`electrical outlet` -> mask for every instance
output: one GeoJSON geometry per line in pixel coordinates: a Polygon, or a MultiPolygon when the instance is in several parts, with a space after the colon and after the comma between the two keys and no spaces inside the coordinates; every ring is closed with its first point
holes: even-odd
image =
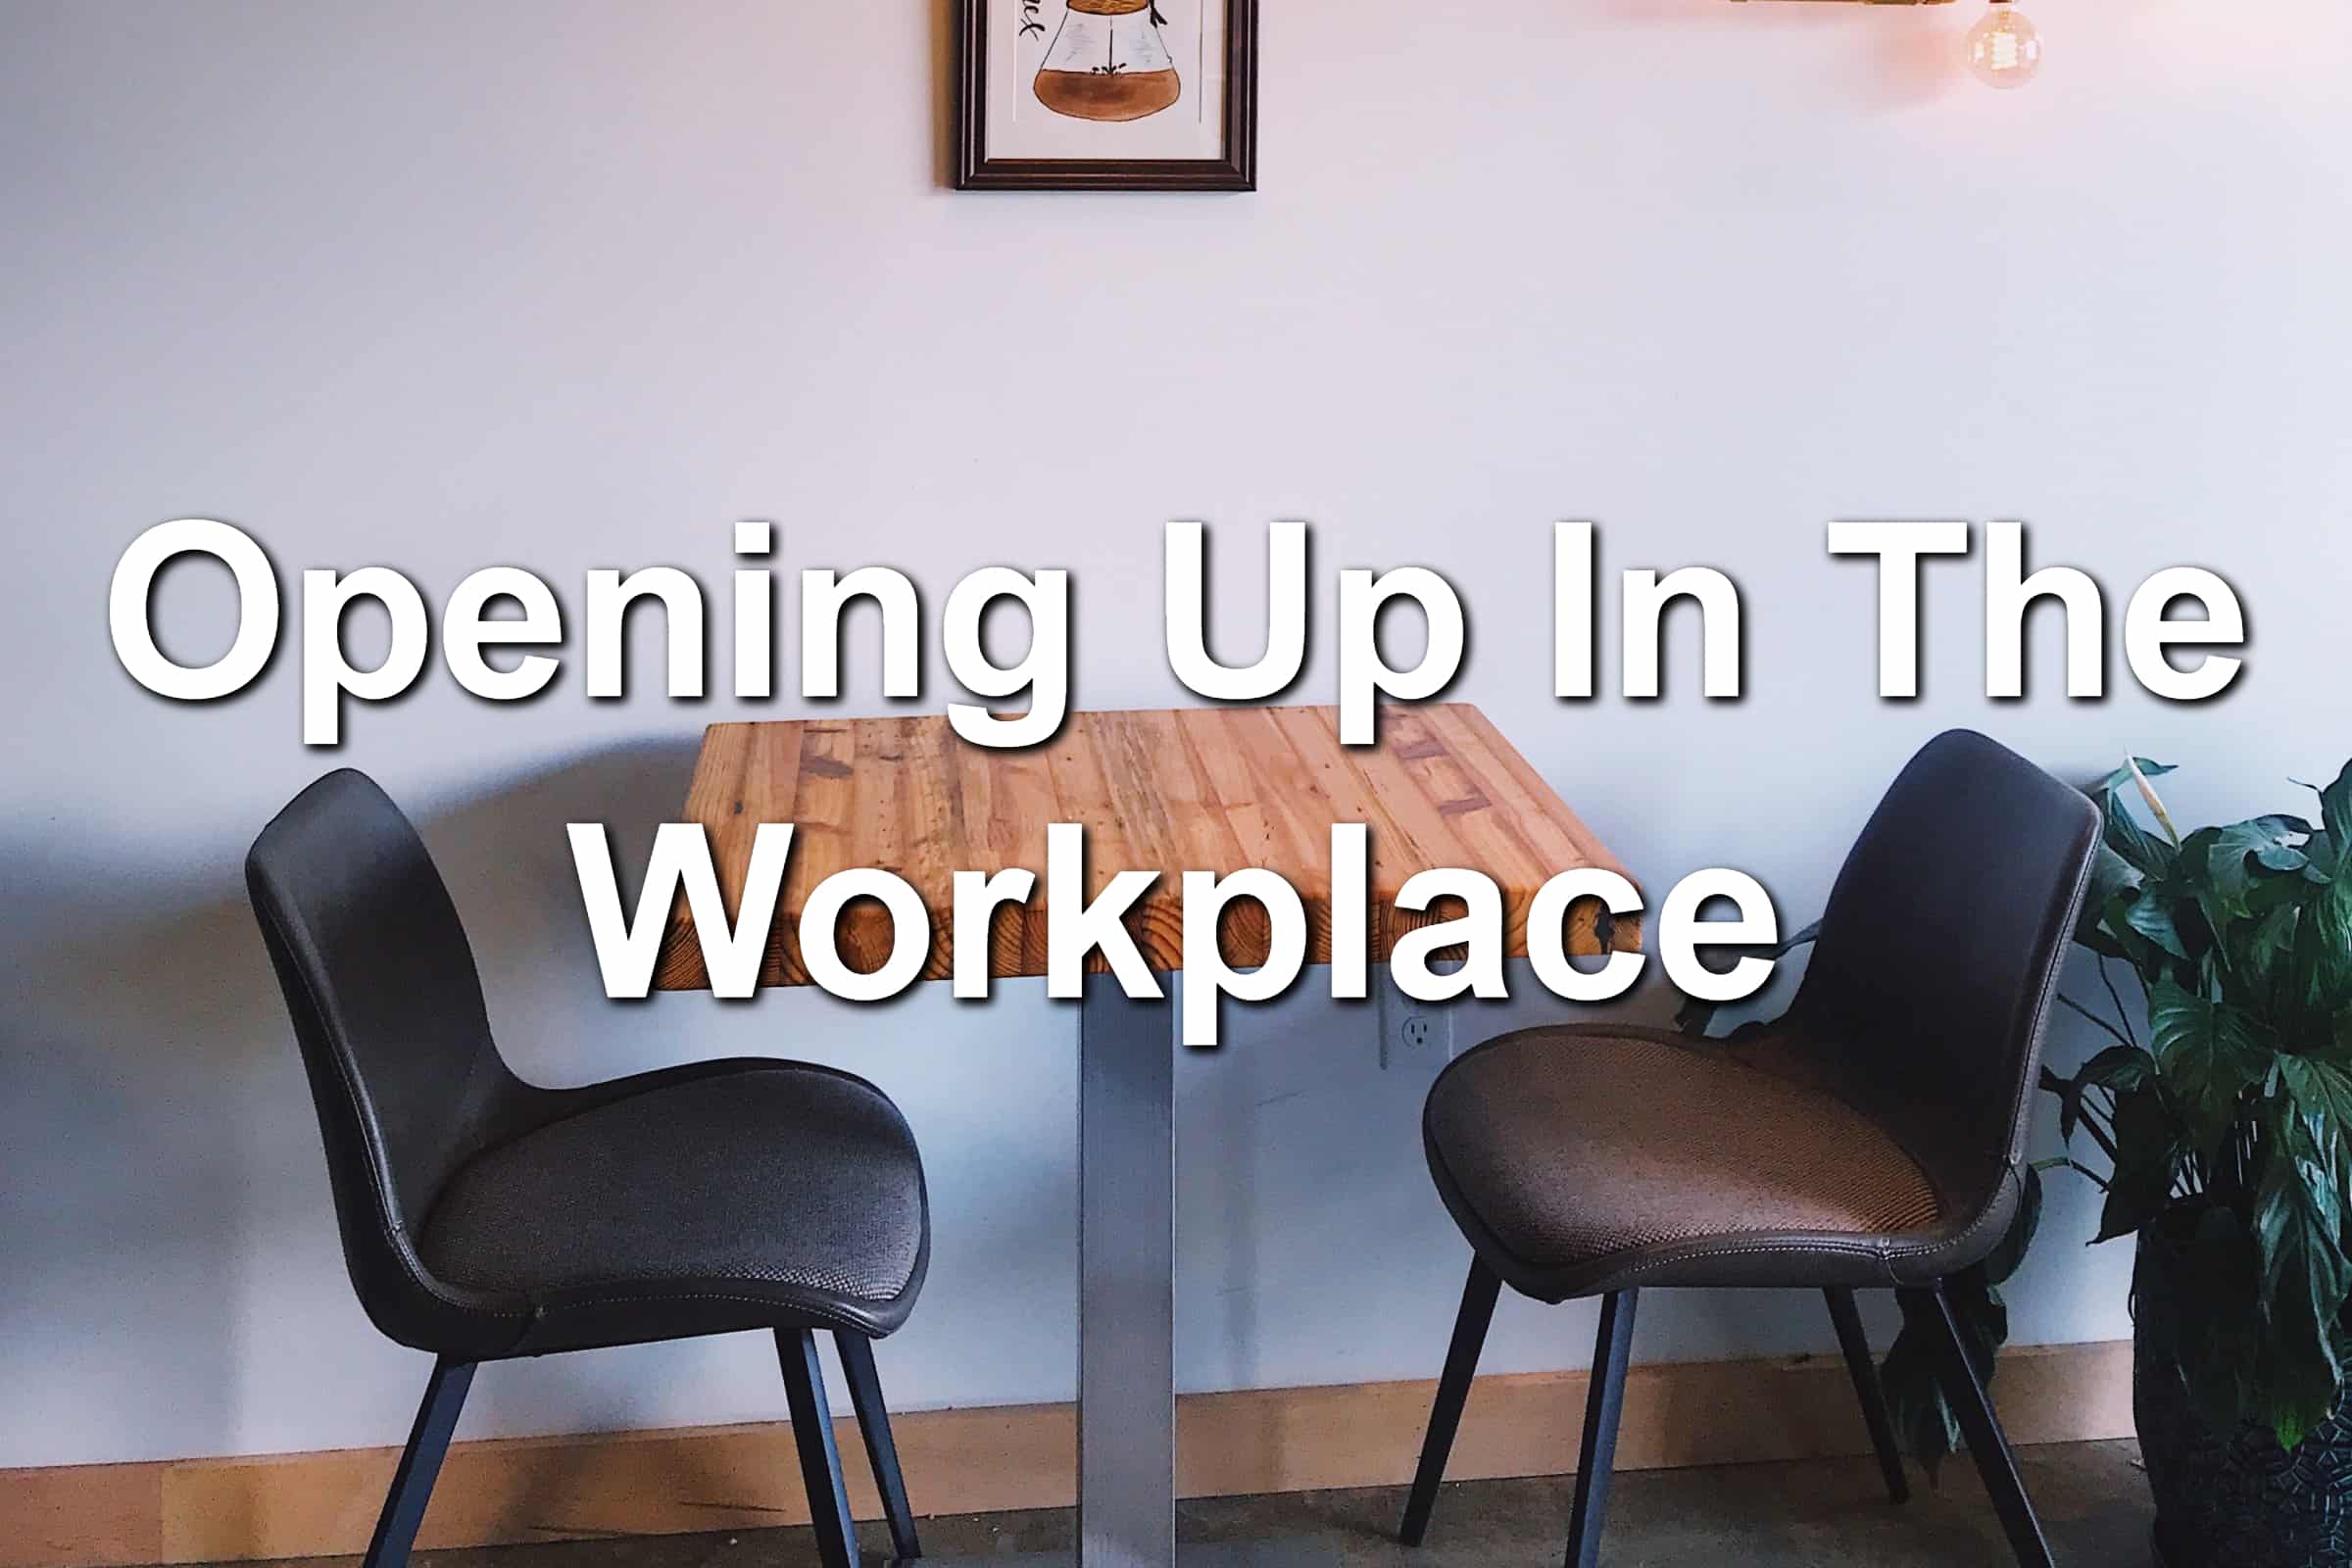
{"type": "Polygon", "coordinates": [[[1378,984],[1380,1022],[1380,1063],[1383,1070],[1406,1070],[1434,1075],[1452,1055],[1452,1009],[1447,1004],[1419,1002],[1396,989],[1384,973],[1378,984]]]}

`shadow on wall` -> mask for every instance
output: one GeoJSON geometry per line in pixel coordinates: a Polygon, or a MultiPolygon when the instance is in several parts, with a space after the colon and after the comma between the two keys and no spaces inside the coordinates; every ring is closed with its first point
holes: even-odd
{"type": "MultiPolygon", "coordinates": [[[[9,1151],[0,1207],[0,1372],[16,1392],[0,1440],[0,1466],[221,1451],[275,1404],[260,1387],[301,1377],[305,1360],[335,1367],[336,1403],[375,1396],[353,1382],[381,1375],[389,1409],[414,1399],[414,1368],[391,1347],[373,1371],[351,1364],[353,1344],[373,1342],[345,1284],[315,1120],[286,1014],[243,893],[241,863],[190,869],[106,858],[103,846],[18,832],[0,842],[0,972],[10,1006],[0,1064],[0,1145],[9,1151]],[[268,1323],[267,1346],[246,1342],[268,1323]]],[[[641,1033],[588,1027],[608,1006],[594,973],[563,824],[575,819],[608,822],[619,859],[641,865],[656,824],[674,816],[691,777],[695,742],[690,738],[598,748],[416,816],[471,936],[500,1044],[526,1077],[568,1083],[660,1063],[608,1059],[641,1033]]]]}
{"type": "Polygon", "coordinates": [[[417,818],[468,933],[487,996],[494,1038],[518,1073],[542,1084],[587,1082],[659,1064],[636,1054],[601,1059],[586,1053],[620,1040],[637,1046],[639,1031],[613,1030],[612,1008],[598,978],[565,831],[570,821],[607,824],[626,911],[634,912],[640,871],[650,855],[656,826],[676,818],[691,782],[699,736],[640,741],[598,749],[417,818]]]}

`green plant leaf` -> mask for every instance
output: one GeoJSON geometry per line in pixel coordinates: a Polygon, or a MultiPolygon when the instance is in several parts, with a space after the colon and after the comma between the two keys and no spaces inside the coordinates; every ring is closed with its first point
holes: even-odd
{"type": "Polygon", "coordinates": [[[2281,903],[2234,929],[2228,944],[2235,972],[2245,981],[2259,984],[2267,991],[2275,994],[2291,961],[2303,909],[2291,903],[2281,903]]]}
{"type": "MultiPolygon", "coordinates": [[[[2085,787],[2084,792],[2095,800],[2103,800],[2107,797],[2127,790],[2136,792],[2136,786],[2130,765],[2116,769],[2095,783],[2085,787]]],[[[2152,779],[2178,770],[2177,764],[2159,763],[2144,758],[2132,758],[2132,762],[2143,776],[2152,779]]]]}
{"type": "Polygon", "coordinates": [[[2323,1049],[2329,1045],[2335,1017],[2352,996],[2352,878],[2306,888],[2281,960],[2276,956],[2260,974],[2264,1001],[2282,1037],[2299,1050],[2323,1049]]]}
{"type": "Polygon", "coordinates": [[[2165,883],[2164,892],[2174,900],[2173,915],[2183,945],[2181,956],[2196,960],[2223,945],[2234,925],[2248,914],[2245,888],[2248,884],[2242,861],[2224,886],[2211,872],[2223,830],[2207,827],[2194,830],[2181,844],[2174,876],[2165,883]]]}
{"type": "Polygon", "coordinates": [[[2125,805],[2120,794],[2110,791],[2103,797],[2102,809],[2104,819],[2103,842],[2131,866],[2146,876],[2159,878],[2169,873],[2177,857],[2173,845],[2144,831],[2125,805]]]}
{"type": "Polygon", "coordinates": [[[1881,1372],[1882,1387],[1900,1446],[1935,1480],[1945,1458],[1960,1447],[1962,1439],[1957,1420],[1942,1392],[1934,1341],[1929,1331],[1914,1324],[1906,1310],[1904,1324],[1882,1361],[1881,1372]]]}
{"type": "Polygon", "coordinates": [[[2059,1128],[2062,1142],[2071,1145],[2082,1116],[2084,1093],[2096,1087],[2118,1095],[2132,1089],[2154,1086],[2156,1068],[2152,1057],[2138,1047],[2120,1043],[2098,1052],[2071,1078],[2064,1078],[2045,1067],[2041,1072],[2040,1087],[2060,1100],[2059,1128]]]}
{"type": "Polygon", "coordinates": [[[1979,1265],[1947,1277],[1943,1290],[1967,1356],[1980,1381],[1989,1385],[1995,1373],[1995,1354],[2008,1338],[2008,1316],[2005,1302],[1985,1267],[1979,1265]]]}
{"type": "Polygon", "coordinates": [[[2103,841],[2095,847],[2092,873],[2074,935],[2076,942],[2111,956],[2126,957],[2120,946],[2101,929],[2108,906],[2117,896],[2141,885],[2144,875],[2103,841]]]}
{"type": "Polygon", "coordinates": [[[2352,1126],[2352,1073],[2319,1056],[2282,1054],[2277,1059],[2282,1082],[2295,1106],[2312,1127],[2328,1129],[2327,1135],[2340,1142],[2352,1126]]]}
{"type": "MultiPolygon", "coordinates": [[[[1935,1479],[1944,1459],[1962,1446],[1962,1432],[1943,1393],[1936,1330],[1921,1323],[1906,1302],[1903,1325],[1880,1367],[1882,1386],[1900,1446],[1935,1479]]],[[[1955,1274],[1945,1281],[1944,1290],[1964,1351],[1981,1381],[1990,1384],[1997,1351],[2009,1335],[2007,1310],[1984,1264],[1955,1274]]]]}
{"type": "Polygon", "coordinates": [[[2308,855],[2299,846],[2263,847],[2255,852],[2255,859],[2267,869],[2284,872],[2302,871],[2311,864],[2308,855]]]}
{"type": "Polygon", "coordinates": [[[2254,866],[2273,872],[2299,872],[2308,861],[2298,844],[2310,836],[2312,826],[2301,818],[2274,813],[2209,831],[2213,836],[2205,846],[2204,864],[2206,878],[2217,892],[2231,905],[2241,910],[2258,878],[2254,866]]]}
{"type": "Polygon", "coordinates": [[[2344,831],[2318,831],[2301,847],[2304,862],[2301,868],[2302,877],[2311,882],[2325,885],[2335,878],[2328,868],[2338,865],[2343,857],[2337,846],[2343,839],[2344,831]]]}
{"type": "Polygon", "coordinates": [[[2144,884],[2134,892],[2126,895],[2125,921],[2134,931],[2165,952],[2185,960],[2191,956],[2180,930],[2172,906],[2156,889],[2144,884]]]}
{"type": "Polygon", "coordinates": [[[2087,1087],[2101,1087],[2118,1094],[2133,1089],[2150,1086],[2155,1080],[2156,1064],[2147,1052],[2136,1047],[2119,1044],[2102,1050],[2088,1060],[2078,1075],[2078,1080],[2087,1087]]]}
{"type": "Polygon", "coordinates": [[[2305,917],[2315,929],[2311,1004],[2323,1017],[2330,1016],[2352,993],[2352,879],[2334,882],[2318,892],[2305,907],[2305,917]]]}
{"type": "Polygon", "coordinates": [[[2112,896],[2101,912],[2099,928],[2112,944],[2112,952],[2105,948],[2093,949],[2128,962],[2145,983],[2172,970],[2174,957],[2132,927],[2129,918],[2131,909],[2139,896],[2141,884],[2134,883],[2112,896]]]}
{"type": "Polygon", "coordinates": [[[2272,1056],[2246,1014],[2236,1006],[2191,993],[2167,977],[2149,987],[2151,1044],[2167,1096],[2185,1125],[2190,1151],[2206,1155],[2217,1150],[2238,1114],[2241,1096],[2269,1077],[2272,1056]]]}
{"type": "Polygon", "coordinates": [[[2079,1075],[2073,1078],[2063,1077],[2044,1064],[2039,1070],[2037,1087],[2059,1101],[2059,1130],[2062,1144],[2070,1146],[2081,1119],[2083,1085],[2079,1075]]]}
{"type": "Polygon", "coordinates": [[[2328,835],[2328,842],[2318,850],[2306,845],[2307,852],[2330,878],[2341,874],[2352,861],[2352,761],[2348,761],[2332,783],[2326,786],[2304,785],[2319,794],[2322,808],[2323,825],[2328,835]]]}
{"type": "Polygon", "coordinates": [[[2133,1233],[2156,1219],[2169,1205],[2182,1152],[2181,1128],[2158,1089],[2151,1085],[2119,1094],[2113,1120],[2118,1152],[2094,1244],[2133,1233]]]}
{"type": "Polygon", "coordinates": [[[2342,1376],[2334,1337],[2352,1278],[2344,1250],[2339,1129],[2319,1126],[2297,1106],[2275,1119],[2273,1149],[2256,1201],[2252,1231],[2262,1262],[2261,1297],[2265,1329],[2252,1402],[2255,1416],[2273,1429],[2282,1446],[2290,1448],[2331,1412],[2342,1376]]]}
{"type": "MultiPolygon", "coordinates": [[[[1686,996],[1674,1016],[1677,1032],[1696,1036],[1705,1036],[1722,1004],[1686,996]]],[[[1815,920],[1777,944],[1763,956],[1776,961],[1798,948],[1815,943],[1820,933],[1821,921],[1815,920]]]]}

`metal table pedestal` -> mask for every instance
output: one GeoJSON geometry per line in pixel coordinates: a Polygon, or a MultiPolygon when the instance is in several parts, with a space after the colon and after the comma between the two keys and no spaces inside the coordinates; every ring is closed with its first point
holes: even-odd
{"type": "MultiPolygon", "coordinates": [[[[1002,1568],[1007,1564],[1092,1568],[1176,1568],[1173,1305],[1174,1239],[1174,1008],[1168,1002],[1129,1000],[1110,974],[1089,976],[1080,1024],[1078,1551],[922,1560],[939,1568],[1002,1568]]],[[[1272,1541],[1205,1543],[1184,1549],[1184,1568],[1337,1568],[1337,1554],[1320,1543],[1272,1541]]]]}

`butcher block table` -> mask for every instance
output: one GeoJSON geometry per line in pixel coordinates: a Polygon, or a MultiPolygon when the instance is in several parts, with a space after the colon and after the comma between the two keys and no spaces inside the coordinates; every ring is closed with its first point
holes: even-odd
{"type": "MultiPolygon", "coordinates": [[[[966,744],[942,716],[714,724],[707,730],[682,819],[705,826],[728,907],[737,907],[760,822],[796,823],[791,859],[762,967],[762,985],[809,984],[796,936],[808,892],[834,871],[889,869],[915,887],[932,916],[926,979],[950,977],[954,871],[1025,867],[1039,876],[1034,899],[999,908],[990,933],[991,973],[1000,978],[1046,974],[1045,858],[1049,823],[1085,826],[1089,899],[1121,870],[1157,871],[1161,879],[1130,908],[1125,925],[1152,970],[1182,968],[1180,872],[1271,868],[1297,888],[1308,911],[1310,963],[1331,960],[1330,826],[1361,821],[1370,831],[1368,960],[1383,962],[1403,931],[1451,913],[1397,911],[1394,899],[1414,872],[1454,865],[1483,871],[1502,889],[1509,953],[1523,955],[1529,906],[1548,878],[1578,867],[1623,868],[1476,707],[1383,708],[1376,747],[1343,748],[1336,708],[1229,708],[1072,714],[1053,743],[1021,752],[966,744]]],[[[1079,1010],[1079,1561],[1091,1568],[1169,1568],[1175,1561],[1173,1007],[1165,1001],[1129,999],[1108,973],[1090,973],[1079,1010]]],[[[869,900],[844,910],[836,947],[854,968],[876,968],[892,948],[888,914],[869,900]]],[[[663,989],[706,989],[709,983],[682,899],[667,930],[658,982],[663,989]]],[[[1229,906],[1219,940],[1228,963],[1262,962],[1270,936],[1261,910],[1247,901],[1229,906]]],[[[1232,1546],[1187,1548],[1186,1563],[1301,1562],[1312,1554],[1232,1546]]],[[[1571,913],[1570,952],[1600,953],[1592,900],[1571,913]]],[[[1620,918],[1613,945],[1638,951],[1639,923],[1620,918]]]]}

